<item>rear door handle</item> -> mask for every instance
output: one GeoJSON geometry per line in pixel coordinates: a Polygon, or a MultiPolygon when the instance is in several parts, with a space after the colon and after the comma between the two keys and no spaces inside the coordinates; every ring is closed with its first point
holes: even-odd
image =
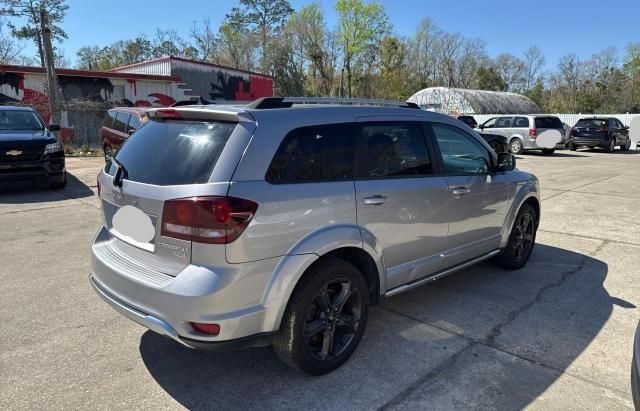
{"type": "Polygon", "coordinates": [[[452,194],[457,195],[462,195],[470,193],[470,189],[468,187],[464,187],[452,187],[451,189],[452,194]]]}
{"type": "Polygon", "coordinates": [[[363,199],[363,203],[366,205],[381,205],[385,203],[387,199],[386,197],[379,195],[374,195],[376,196],[368,197],[363,199]]]}

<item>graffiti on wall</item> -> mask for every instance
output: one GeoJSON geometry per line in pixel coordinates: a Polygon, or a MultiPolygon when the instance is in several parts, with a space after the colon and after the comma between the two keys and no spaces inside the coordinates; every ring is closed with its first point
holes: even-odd
{"type": "MultiPolygon", "coordinates": [[[[175,97],[181,100],[191,97],[185,95],[185,90],[177,87],[174,83],[158,81],[146,81],[140,80],[100,78],[77,76],[59,75],[58,79],[60,95],[63,101],[68,103],[76,99],[84,99],[96,102],[113,103],[114,106],[147,107],[158,107],[169,106],[176,101],[175,97]]],[[[48,125],[52,117],[49,110],[49,100],[46,91],[46,77],[40,73],[28,73],[0,72],[0,104],[18,104],[31,106],[38,111],[48,125]]],[[[62,138],[67,141],[74,138],[74,124],[67,112],[62,111],[62,138]]]]}
{"type": "Polygon", "coordinates": [[[268,78],[251,75],[243,75],[231,74],[222,70],[218,70],[215,74],[215,81],[210,82],[211,91],[208,93],[211,100],[216,100],[218,99],[236,101],[251,101],[261,97],[272,96],[272,80],[268,78]]]}

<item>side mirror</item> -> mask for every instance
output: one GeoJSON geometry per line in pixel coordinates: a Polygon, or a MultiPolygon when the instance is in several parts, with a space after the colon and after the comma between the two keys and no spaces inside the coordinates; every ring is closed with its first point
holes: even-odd
{"type": "Polygon", "coordinates": [[[477,127],[482,130],[484,129],[484,125],[482,124],[481,124],[477,127]]]}
{"type": "Polygon", "coordinates": [[[48,126],[49,131],[54,132],[60,131],[61,129],[61,127],[60,126],[56,124],[53,124],[48,126]]]}
{"type": "Polygon", "coordinates": [[[625,130],[629,130],[629,126],[625,126],[625,128],[624,126],[625,130]]]}
{"type": "Polygon", "coordinates": [[[497,158],[497,164],[496,171],[513,171],[516,167],[516,160],[515,156],[510,153],[498,153],[497,158]]]}

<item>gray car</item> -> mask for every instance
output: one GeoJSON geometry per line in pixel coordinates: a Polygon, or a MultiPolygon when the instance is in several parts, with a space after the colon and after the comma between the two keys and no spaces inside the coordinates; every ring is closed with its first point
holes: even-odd
{"type": "Polygon", "coordinates": [[[510,151],[514,154],[520,154],[530,150],[541,150],[544,155],[552,155],[556,149],[562,149],[566,147],[566,132],[561,121],[558,117],[546,115],[514,115],[512,116],[502,116],[491,118],[479,126],[482,133],[500,135],[505,137],[508,141],[510,151]],[[548,147],[540,147],[537,141],[539,136],[548,130],[557,130],[560,134],[560,139],[554,146],[548,147]]]}
{"type": "Polygon", "coordinates": [[[149,120],[130,137],[97,178],[104,221],[93,242],[90,282],[97,293],[121,314],[188,347],[215,350],[227,350],[272,344],[278,356],[288,365],[314,375],[329,372],[344,363],[357,347],[366,327],[369,306],[387,298],[490,258],[506,269],[517,269],[526,264],[534,246],[540,214],[539,186],[536,176],[515,169],[515,158],[509,153],[496,154],[473,130],[451,117],[421,110],[411,103],[351,100],[318,100],[265,98],[246,106],[190,106],[149,111],[149,120]]]}

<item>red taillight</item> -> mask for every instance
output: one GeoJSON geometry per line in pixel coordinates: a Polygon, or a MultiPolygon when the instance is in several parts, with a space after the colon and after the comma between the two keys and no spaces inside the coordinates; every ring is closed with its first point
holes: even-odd
{"type": "Polygon", "coordinates": [[[536,138],[537,136],[537,129],[533,128],[530,128],[528,133],[529,137],[536,138]]]}
{"type": "Polygon", "coordinates": [[[191,325],[194,330],[199,332],[202,333],[212,335],[218,335],[220,331],[220,325],[216,324],[197,323],[191,322],[191,325]]]}
{"type": "MultiPolygon", "coordinates": [[[[160,118],[165,119],[182,119],[182,117],[180,113],[174,109],[160,109],[155,111],[155,112],[160,118]]],[[[150,114],[153,113],[152,111],[150,114]]]]}
{"type": "Polygon", "coordinates": [[[226,244],[235,241],[243,232],[256,212],[258,204],[249,200],[232,197],[215,197],[197,197],[165,201],[162,220],[162,235],[168,237],[203,243],[218,244],[226,244]]]}

